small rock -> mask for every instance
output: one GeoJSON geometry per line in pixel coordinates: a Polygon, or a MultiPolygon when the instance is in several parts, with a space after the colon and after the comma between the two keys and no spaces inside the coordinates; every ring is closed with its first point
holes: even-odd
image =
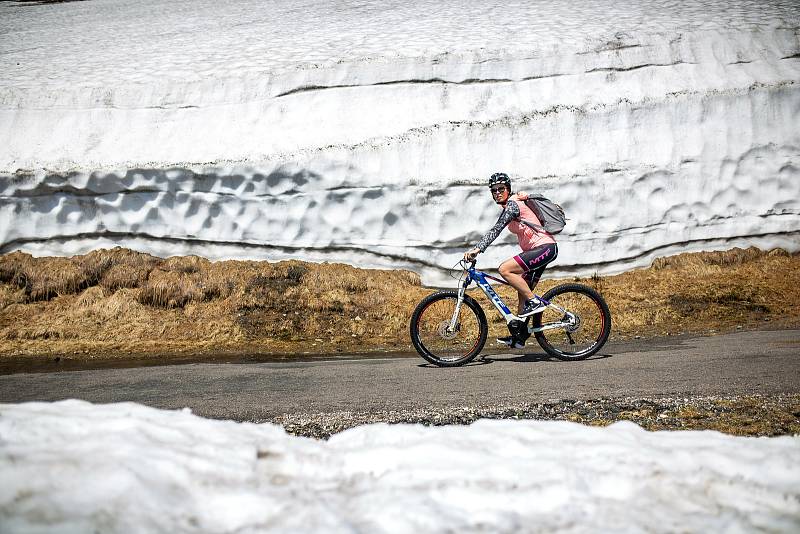
{"type": "Polygon", "coordinates": [[[357,316],[353,319],[356,321],[362,321],[361,317],[359,316],[357,316]]]}

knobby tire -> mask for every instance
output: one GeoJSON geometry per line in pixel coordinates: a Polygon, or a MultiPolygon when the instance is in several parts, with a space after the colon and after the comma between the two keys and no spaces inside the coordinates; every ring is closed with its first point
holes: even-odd
{"type": "Polygon", "coordinates": [[[463,365],[473,360],[483,349],[488,333],[488,325],[484,312],[478,302],[466,294],[460,311],[456,332],[443,332],[442,329],[453,315],[459,294],[455,291],[441,291],[428,296],[419,303],[413,312],[410,323],[410,331],[412,343],[419,354],[427,361],[441,367],[453,367],[463,365]]]}
{"type": "MultiPolygon", "coordinates": [[[[548,354],[562,360],[583,360],[597,353],[607,341],[611,330],[611,313],[603,297],[595,290],[582,284],[565,284],[554,287],[544,294],[543,298],[581,316],[582,322],[578,330],[568,333],[564,327],[535,333],[537,341],[548,354]]],[[[556,317],[554,311],[548,308],[542,313],[533,316],[531,321],[532,327],[539,327],[544,324],[558,321],[562,318],[556,317]]]]}

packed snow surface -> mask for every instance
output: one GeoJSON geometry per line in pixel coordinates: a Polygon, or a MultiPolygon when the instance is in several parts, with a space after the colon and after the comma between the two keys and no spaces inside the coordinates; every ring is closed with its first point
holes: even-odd
{"type": "Polygon", "coordinates": [[[796,532],[800,529],[800,437],[740,438],[709,431],[648,432],[626,421],[602,428],[564,422],[481,420],[469,426],[432,427],[377,424],[353,428],[322,441],[290,436],[280,426],[203,419],[185,411],[163,411],[131,403],[96,405],[71,399],[57,403],[0,404],[0,520],[4,532],[445,532],[747,532],[751,531],[796,532]]]}
{"type": "MultiPolygon", "coordinates": [[[[483,184],[491,172],[508,171],[522,190],[544,193],[563,205],[569,218],[553,271],[569,273],[611,272],[648,264],[653,257],[683,251],[752,245],[800,251],[800,13],[796,1],[699,0],[617,0],[509,2],[322,0],[220,2],[216,0],[96,0],[42,5],[0,2],[0,252],[20,249],[39,254],[69,254],[119,244],[161,255],[196,253],[212,258],[292,258],[341,261],[367,266],[415,268],[428,283],[444,282],[446,269],[490,227],[498,213],[483,184]]],[[[480,261],[488,267],[517,252],[515,240],[507,234],[480,261]]]]}

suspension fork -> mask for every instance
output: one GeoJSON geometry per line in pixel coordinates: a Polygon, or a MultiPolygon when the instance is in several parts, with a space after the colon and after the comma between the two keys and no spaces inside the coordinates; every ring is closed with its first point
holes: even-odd
{"type": "Polygon", "coordinates": [[[455,331],[456,326],[461,307],[463,303],[466,289],[471,281],[468,277],[460,287],[459,286],[456,306],[454,312],[451,318],[450,323],[448,327],[448,331],[451,332],[455,331]]]}

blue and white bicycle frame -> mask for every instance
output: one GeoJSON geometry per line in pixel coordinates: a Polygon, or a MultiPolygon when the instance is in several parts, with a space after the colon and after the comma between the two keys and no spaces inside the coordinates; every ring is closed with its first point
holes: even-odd
{"type": "MultiPolygon", "coordinates": [[[[515,320],[523,322],[528,318],[522,318],[511,312],[504,302],[488,282],[487,278],[509,286],[506,281],[487,274],[474,268],[474,263],[469,267],[465,267],[466,276],[459,287],[456,307],[448,328],[450,332],[455,330],[466,290],[473,280],[486,295],[508,324],[515,320]]],[[[528,332],[533,333],[553,329],[564,328],[570,331],[574,331],[580,322],[580,318],[573,313],[541,297],[537,296],[546,306],[559,312],[562,317],[562,321],[549,323],[536,327],[527,326],[528,332]]]]}

